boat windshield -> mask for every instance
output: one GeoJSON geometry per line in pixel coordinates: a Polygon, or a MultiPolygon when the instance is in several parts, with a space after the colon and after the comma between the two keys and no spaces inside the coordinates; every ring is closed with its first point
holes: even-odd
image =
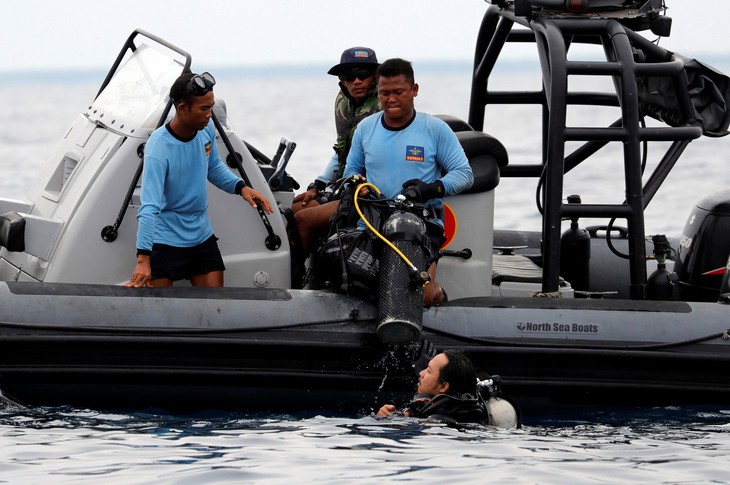
{"type": "Polygon", "coordinates": [[[87,112],[89,118],[110,128],[128,135],[144,136],[147,132],[156,128],[167,102],[170,87],[183,70],[183,65],[178,61],[143,43],[135,51],[126,62],[116,73],[109,83],[96,99],[87,112]]]}

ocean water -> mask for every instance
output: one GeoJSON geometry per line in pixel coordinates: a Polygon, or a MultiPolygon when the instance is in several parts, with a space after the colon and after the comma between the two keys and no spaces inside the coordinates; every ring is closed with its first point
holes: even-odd
{"type": "Polygon", "coordinates": [[[728,483],[726,466],[730,445],[730,408],[695,408],[593,409],[529,418],[519,431],[473,426],[456,427],[406,418],[273,415],[241,415],[223,412],[176,416],[152,412],[107,412],[70,408],[44,408],[0,412],[0,482],[16,484],[95,484],[104,482],[117,484],[306,483],[439,483],[640,484],[709,484],[728,483]]]}
{"type": "MultiPolygon", "coordinates": [[[[336,409],[311,415],[261,415],[215,411],[191,415],[171,415],[161,410],[104,410],[69,408],[21,408],[10,406],[0,409],[0,483],[120,483],[124,484],[285,483],[461,482],[556,483],[730,483],[725,470],[730,448],[730,403],[724,407],[598,408],[557,412],[535,409],[524,416],[525,427],[519,430],[450,426],[402,418],[376,419],[366,412],[344,416],[336,409]]],[[[298,143],[288,171],[305,187],[330,157],[334,130],[332,114],[336,85],[324,66],[309,69],[295,68],[266,71],[219,70],[216,92],[226,103],[230,119],[241,135],[264,152],[272,155],[282,135],[298,143]]],[[[0,76],[6,101],[0,113],[0,196],[21,199],[48,156],[55,141],[64,134],[72,119],[93,99],[104,72],[0,76]]],[[[648,231],[679,235],[691,207],[704,196],[729,186],[730,137],[715,139],[703,138],[692,143],[646,212],[648,231]]],[[[421,89],[416,104],[418,110],[467,118],[470,85],[469,66],[450,65],[445,68],[415,66],[421,89]]],[[[539,112],[511,107],[489,115],[486,129],[505,144],[512,163],[533,163],[539,159],[539,112]]],[[[607,150],[566,178],[566,193],[580,193],[585,202],[600,201],[622,202],[623,194],[619,153],[607,150]]],[[[534,181],[503,179],[497,190],[496,226],[518,229],[535,228],[539,220],[534,205],[534,181]]],[[[498,82],[507,88],[535,83],[524,71],[514,71],[498,82]]],[[[600,123],[598,113],[579,111],[570,114],[577,123],[600,123]]],[[[650,152],[649,167],[662,154],[650,152]]]]}

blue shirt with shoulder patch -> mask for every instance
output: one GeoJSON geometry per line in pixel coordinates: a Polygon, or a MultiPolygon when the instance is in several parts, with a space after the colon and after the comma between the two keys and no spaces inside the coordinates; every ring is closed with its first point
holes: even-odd
{"type": "MultiPolygon", "coordinates": [[[[344,174],[345,177],[357,174],[365,175],[368,182],[374,184],[386,198],[392,198],[401,193],[403,183],[414,178],[430,183],[440,179],[443,183],[446,195],[456,194],[471,187],[473,180],[473,174],[465,154],[456,136],[446,123],[440,119],[427,114],[418,112],[410,124],[398,129],[389,128],[384,124],[382,111],[369,117],[360,122],[356,129],[344,174]]],[[[443,208],[443,198],[436,198],[425,204],[441,213],[443,208]]]]}
{"type": "Polygon", "coordinates": [[[212,121],[191,140],[183,141],[177,138],[164,125],[154,131],[146,144],[142,179],[141,202],[137,217],[139,223],[136,245],[137,249],[151,250],[154,242],[178,247],[190,247],[200,244],[214,234],[208,212],[207,180],[228,193],[235,194],[235,187],[242,180],[233,174],[221,159],[216,145],[214,125],[212,121]]]}

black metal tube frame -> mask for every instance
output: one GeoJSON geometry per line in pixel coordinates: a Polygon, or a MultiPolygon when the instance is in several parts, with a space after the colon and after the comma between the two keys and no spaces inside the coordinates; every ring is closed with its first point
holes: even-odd
{"type": "Polygon", "coordinates": [[[542,162],[538,164],[523,164],[504,167],[500,175],[507,177],[545,177],[543,228],[543,292],[558,291],[560,251],[561,219],[569,216],[619,218],[626,219],[629,231],[630,292],[631,299],[644,299],[646,282],[644,210],[651,200],[690,141],[702,135],[702,129],[694,119],[683,62],[667,51],[653,44],[616,20],[589,18],[551,18],[538,16],[530,19],[515,16],[511,9],[491,6],[484,15],[475,50],[469,117],[469,124],[477,130],[484,130],[485,111],[489,104],[526,104],[541,105],[543,114],[542,145],[542,162]],[[620,142],[623,146],[625,193],[626,199],[620,204],[562,204],[564,174],[587,159],[609,142],[620,142]],[[489,91],[488,86],[489,78],[504,46],[509,42],[534,42],[537,48],[542,74],[542,91],[489,91]],[[641,76],[667,77],[671,80],[685,126],[671,127],[641,127],[637,80],[641,76]],[[607,127],[566,127],[567,106],[576,104],[620,107],[621,119],[607,127]],[[615,96],[602,93],[572,93],[568,91],[568,78],[572,75],[607,76],[612,78],[616,92],[615,96]],[[672,141],[670,147],[646,183],[642,185],[642,155],[641,144],[646,141],[672,141]],[[585,42],[587,38],[604,48],[606,61],[568,61],[567,52],[570,44],[585,42]],[[579,140],[585,143],[566,156],[565,143],[579,140]],[[641,50],[645,59],[642,63],[634,57],[635,50],[641,50]]]}
{"type": "MultiPolygon", "coordinates": [[[[152,34],[140,29],[136,29],[130,35],[121,49],[116,59],[111,67],[98,92],[95,99],[103,92],[117,71],[121,63],[128,52],[136,52],[137,46],[134,41],[137,36],[143,36],[165,47],[178,54],[184,58],[183,68],[181,74],[185,72],[189,72],[192,59],[190,54],[174,45],[152,34]]],[[[122,223],[134,193],[137,184],[142,174],[143,168],[143,153],[141,150],[140,155],[140,161],[128,189],[115,221],[112,225],[104,227],[101,232],[102,239],[107,242],[112,242],[116,240],[118,236],[118,231],[122,223]]],[[[165,108],[160,118],[157,123],[156,127],[161,126],[167,117],[172,106],[172,100],[168,100],[165,108]]]]}

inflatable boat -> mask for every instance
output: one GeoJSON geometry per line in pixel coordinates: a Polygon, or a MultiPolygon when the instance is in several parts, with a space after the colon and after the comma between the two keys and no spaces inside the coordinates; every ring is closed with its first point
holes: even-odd
{"type": "Polygon", "coordinates": [[[141,29],[130,34],[93,101],[74,119],[24,200],[0,198],[0,389],[3,395],[25,404],[220,406],[251,409],[364,408],[413,392],[416,366],[434,350],[463,349],[481,373],[500,375],[505,390],[517,400],[534,398],[546,403],[646,403],[723,402],[730,400],[730,292],[727,279],[730,226],[730,192],[710,195],[697,202],[681,235],[647,233],[644,211],[689,143],[696,138],[725,136],[730,122],[730,79],[710,67],[661,48],[639,32],[668,37],[672,23],[657,1],[612,1],[492,0],[484,15],[475,50],[469,120],[442,115],[456,133],[474,170],[475,183],[468,191],[446,199],[446,234],[437,279],[449,291],[447,304],[425,309],[418,298],[395,296],[419,291],[408,271],[383,247],[376,292],[335,284],[327,276],[343,269],[314,256],[305,263],[306,274],[326,275],[301,282],[290,240],[296,233],[285,214],[299,185],[286,171],[296,144],[285,137],[271,159],[232,129],[226,109],[215,110],[219,152],[233,169],[280,208],[271,214],[241,206],[240,200],[211,189],[209,210],[227,268],[225,288],[124,288],[134,256],[144,142],[170,116],[169,85],[193,63],[187,52],[141,29]],[[563,193],[564,176],[607,146],[617,147],[624,169],[625,189],[613,204],[590,204],[563,193]],[[532,105],[542,113],[543,129],[533,137],[544,157],[533,165],[511,164],[503,143],[489,135],[487,118],[493,107],[508,105],[532,105]],[[542,225],[531,231],[494,227],[494,201],[502,180],[511,176],[533,181],[542,225]],[[542,70],[536,91],[499,91],[490,87],[500,55],[516,45],[532,45],[542,70]],[[576,126],[567,120],[573,106],[612,110],[616,119],[605,126],[576,126]],[[572,91],[574,75],[607,80],[608,91],[572,91]],[[651,174],[644,173],[647,145],[666,150],[651,174]],[[571,53],[582,46],[599,49],[604,58],[573,61],[571,53]],[[605,225],[582,227],[584,218],[604,219],[605,225]]]}

